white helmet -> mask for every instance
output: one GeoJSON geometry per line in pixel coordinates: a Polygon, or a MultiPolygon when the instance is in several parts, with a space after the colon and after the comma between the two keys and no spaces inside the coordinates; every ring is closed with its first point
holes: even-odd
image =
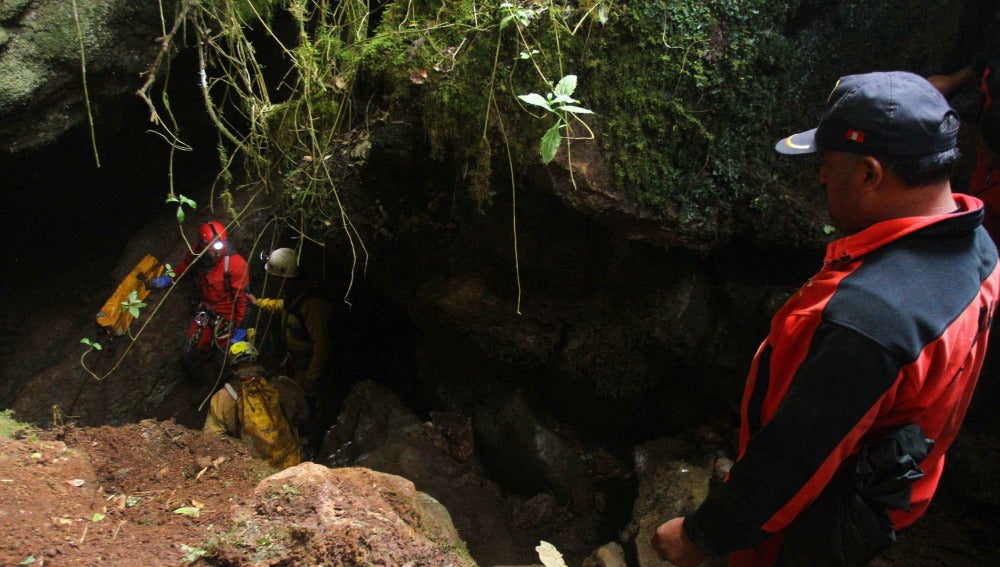
{"type": "Polygon", "coordinates": [[[268,255],[265,267],[266,272],[272,275],[283,277],[293,277],[297,276],[299,272],[297,260],[295,251],[289,248],[277,248],[268,255]]]}

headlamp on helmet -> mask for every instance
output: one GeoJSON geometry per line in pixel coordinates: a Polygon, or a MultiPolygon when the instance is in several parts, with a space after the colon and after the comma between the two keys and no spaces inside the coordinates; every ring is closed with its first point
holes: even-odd
{"type": "Polygon", "coordinates": [[[216,251],[222,251],[226,248],[228,236],[224,227],[219,221],[211,221],[200,224],[199,231],[199,238],[203,248],[209,248],[216,251]]]}

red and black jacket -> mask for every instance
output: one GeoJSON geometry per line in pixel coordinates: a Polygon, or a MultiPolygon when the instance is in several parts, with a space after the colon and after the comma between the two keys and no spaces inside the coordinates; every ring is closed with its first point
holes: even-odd
{"type": "Polygon", "coordinates": [[[685,522],[685,530],[702,551],[718,555],[755,546],[788,527],[823,490],[840,467],[866,443],[906,424],[920,424],[926,436],[937,442],[921,465],[926,475],[913,485],[910,511],[892,510],[890,514],[897,530],[922,516],[939,482],[946,451],[960,428],[979,374],[1000,280],[996,247],[982,227],[983,205],[977,198],[955,194],[959,210],[948,215],[891,219],[829,244],[824,265],[774,316],[769,334],[753,359],[743,398],[739,456],[728,477],[685,522]]]}

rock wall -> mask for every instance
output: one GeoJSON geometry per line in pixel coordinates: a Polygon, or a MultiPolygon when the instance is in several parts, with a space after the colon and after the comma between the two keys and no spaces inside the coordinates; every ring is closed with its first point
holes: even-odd
{"type": "Polygon", "coordinates": [[[0,6],[0,138],[4,152],[15,152],[39,147],[52,142],[72,127],[87,120],[87,97],[93,114],[115,113],[115,108],[106,108],[102,103],[112,96],[137,90],[142,83],[141,73],[149,68],[160,47],[156,39],[162,35],[161,9],[170,14],[173,1],[139,2],[132,0],[11,0],[0,6]]]}

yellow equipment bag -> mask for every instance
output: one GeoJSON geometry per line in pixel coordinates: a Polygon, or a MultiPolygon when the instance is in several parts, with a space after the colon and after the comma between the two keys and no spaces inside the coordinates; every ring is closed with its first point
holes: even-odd
{"type": "Polygon", "coordinates": [[[135,292],[134,301],[142,301],[148,296],[149,292],[146,288],[146,282],[150,279],[162,275],[165,269],[152,255],[146,254],[119,284],[114,292],[106,302],[96,316],[97,323],[105,329],[110,335],[120,336],[125,334],[134,318],[128,307],[132,301],[131,294],[135,292]]]}
{"type": "Polygon", "coordinates": [[[251,446],[252,452],[279,470],[299,464],[301,459],[297,436],[290,426],[282,408],[278,391],[263,378],[256,378],[241,384],[241,390],[237,403],[238,416],[240,424],[240,437],[251,446]]]}

